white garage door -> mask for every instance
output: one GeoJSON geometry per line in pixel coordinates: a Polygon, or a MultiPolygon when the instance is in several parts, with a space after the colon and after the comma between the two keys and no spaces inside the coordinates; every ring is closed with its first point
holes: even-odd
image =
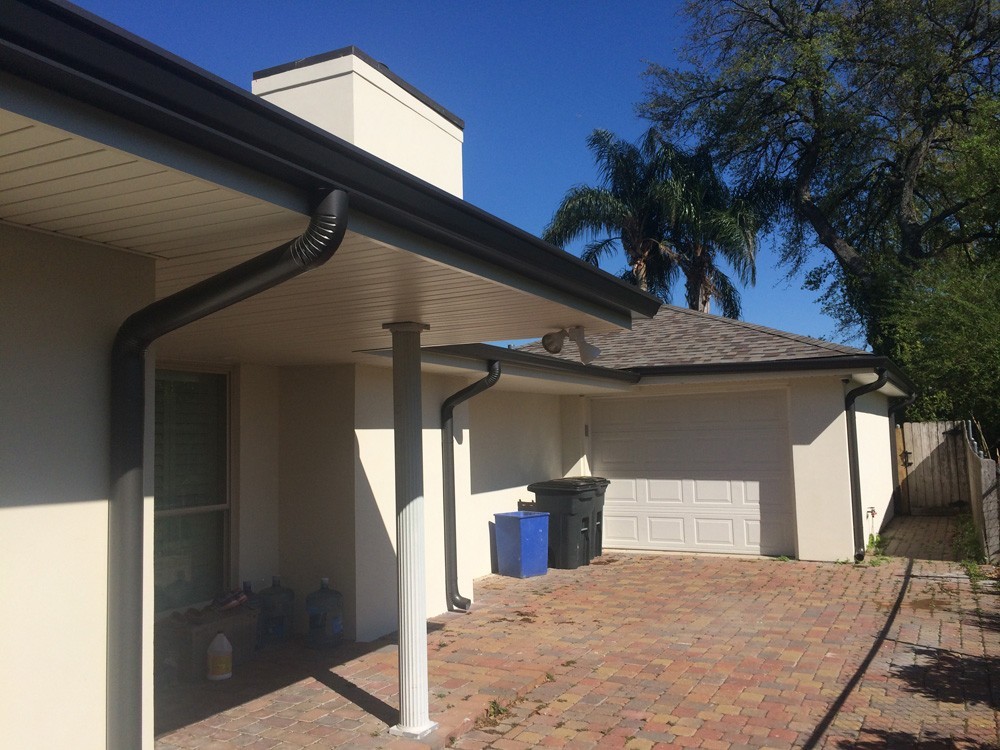
{"type": "Polygon", "coordinates": [[[681,396],[596,399],[592,401],[592,444],[595,474],[612,480],[606,494],[604,521],[604,545],[616,548],[777,555],[794,555],[794,513],[790,487],[790,450],[787,431],[786,398],[784,391],[757,391],[753,392],[681,396]]]}

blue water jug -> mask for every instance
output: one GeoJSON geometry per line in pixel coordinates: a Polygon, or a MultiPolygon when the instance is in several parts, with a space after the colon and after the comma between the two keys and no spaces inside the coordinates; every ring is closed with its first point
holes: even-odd
{"type": "Polygon", "coordinates": [[[307,644],[314,648],[325,648],[335,646],[341,642],[343,635],[342,593],[329,588],[329,579],[324,577],[321,581],[319,589],[307,595],[305,601],[309,626],[307,644]]]}
{"type": "Polygon", "coordinates": [[[252,585],[252,581],[242,581],[243,592],[247,599],[246,606],[250,609],[258,612],[256,631],[254,635],[254,644],[255,648],[260,648],[263,643],[264,637],[264,628],[265,624],[262,609],[263,601],[261,595],[253,591],[252,585]]]}
{"type": "Polygon", "coordinates": [[[262,644],[278,643],[287,640],[292,634],[292,622],[294,598],[294,591],[281,585],[280,576],[273,576],[271,586],[260,591],[261,607],[260,617],[263,623],[261,627],[262,639],[262,644]]]}

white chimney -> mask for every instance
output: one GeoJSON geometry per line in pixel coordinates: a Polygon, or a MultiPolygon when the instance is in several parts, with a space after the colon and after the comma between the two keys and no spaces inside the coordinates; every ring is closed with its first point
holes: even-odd
{"type": "Polygon", "coordinates": [[[355,47],[342,49],[256,72],[253,77],[252,92],[268,101],[402,169],[458,197],[463,196],[462,153],[464,122],[355,47]]]}

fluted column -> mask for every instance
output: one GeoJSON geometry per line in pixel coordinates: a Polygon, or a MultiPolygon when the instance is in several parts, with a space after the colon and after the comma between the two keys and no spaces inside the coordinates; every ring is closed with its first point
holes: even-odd
{"type": "Polygon", "coordinates": [[[396,515],[396,544],[398,579],[399,643],[398,652],[400,723],[389,731],[393,734],[411,738],[420,738],[431,732],[437,725],[429,720],[429,694],[428,689],[423,476],[420,350],[420,334],[430,326],[413,322],[398,322],[383,325],[392,333],[396,515]]]}

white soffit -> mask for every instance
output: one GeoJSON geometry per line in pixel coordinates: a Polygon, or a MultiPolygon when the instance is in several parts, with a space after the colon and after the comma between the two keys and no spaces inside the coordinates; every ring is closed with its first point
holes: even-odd
{"type": "MultiPolygon", "coordinates": [[[[249,361],[274,364],[309,363],[356,360],[355,351],[389,346],[389,335],[380,326],[387,321],[415,320],[432,326],[421,340],[427,346],[537,337],[550,330],[581,324],[591,331],[614,330],[613,324],[568,306],[349,230],[342,247],[326,266],[164,337],[157,345],[158,357],[199,361],[249,361]]],[[[0,221],[146,255],[157,260],[157,297],[162,297],[297,236],[304,230],[308,218],[297,212],[14,113],[0,110],[0,221]]],[[[366,217],[355,216],[355,228],[374,226],[366,217]]]]}

